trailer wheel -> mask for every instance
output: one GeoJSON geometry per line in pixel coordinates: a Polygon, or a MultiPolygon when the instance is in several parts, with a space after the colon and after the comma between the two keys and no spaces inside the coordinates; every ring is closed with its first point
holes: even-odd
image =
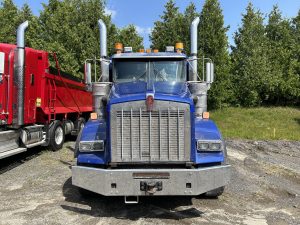
{"type": "Polygon", "coordinates": [[[57,150],[61,149],[64,143],[65,137],[65,132],[61,121],[56,120],[56,121],[53,122],[52,126],[51,126],[49,131],[50,137],[50,146],[53,151],[57,151],[57,150]]]}
{"type": "Polygon", "coordinates": [[[216,189],[209,191],[205,193],[204,194],[205,197],[212,198],[216,198],[221,195],[223,194],[225,187],[226,186],[221,186],[223,187],[220,187],[216,189]]]}

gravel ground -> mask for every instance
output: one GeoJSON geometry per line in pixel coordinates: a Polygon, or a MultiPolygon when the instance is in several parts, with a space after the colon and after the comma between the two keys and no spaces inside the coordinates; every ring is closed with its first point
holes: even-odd
{"type": "Polygon", "coordinates": [[[92,225],[101,224],[214,224],[274,225],[300,224],[300,142],[274,141],[255,141],[227,140],[229,162],[232,166],[232,178],[223,195],[217,199],[208,199],[201,197],[193,198],[179,197],[142,198],[139,205],[124,205],[124,198],[108,198],[100,196],[85,198],[80,197],[77,188],[71,185],[71,166],[74,162],[72,148],[75,142],[68,142],[61,151],[53,152],[39,148],[33,149],[29,152],[0,161],[0,225],[17,225],[24,224],[28,225],[55,224],[88,224],[92,225]]]}

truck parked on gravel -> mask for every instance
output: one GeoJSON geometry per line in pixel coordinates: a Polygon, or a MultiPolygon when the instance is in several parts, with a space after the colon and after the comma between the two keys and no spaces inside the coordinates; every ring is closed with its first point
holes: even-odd
{"type": "Polygon", "coordinates": [[[52,67],[49,62],[50,53],[25,47],[25,31],[29,24],[28,20],[20,25],[17,31],[17,45],[0,43],[0,159],[23,152],[30,148],[37,146],[49,146],[55,150],[60,149],[64,143],[65,135],[70,134],[76,135],[84,125],[85,120],[87,120],[92,110],[92,94],[89,87],[91,77],[87,78],[87,82],[61,71],[55,54],[52,54],[57,67],[52,67]]]}
{"type": "Polygon", "coordinates": [[[177,43],[175,48],[167,45],[165,53],[152,50],[133,52],[131,47],[123,47],[121,43],[116,45],[116,52],[108,59],[107,54],[106,25],[99,19],[101,63],[102,69],[101,82],[92,83],[93,95],[93,113],[78,137],[75,148],[76,164],[72,169],[72,183],[82,190],[86,190],[107,196],[125,196],[125,203],[137,203],[140,196],[194,196],[202,194],[215,197],[221,195],[230,177],[230,165],[226,165],[226,147],[220,132],[214,122],[210,119],[207,110],[207,93],[214,80],[214,67],[211,60],[203,58],[206,69],[205,79],[198,80],[197,67],[197,28],[200,18],[196,18],[191,25],[191,57],[184,54],[183,43],[177,43]]]}

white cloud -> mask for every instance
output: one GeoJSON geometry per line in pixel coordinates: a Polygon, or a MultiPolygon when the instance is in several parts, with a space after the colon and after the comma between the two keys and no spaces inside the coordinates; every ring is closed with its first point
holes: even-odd
{"type": "Polygon", "coordinates": [[[110,15],[113,20],[116,16],[117,14],[117,11],[112,9],[110,9],[106,7],[105,7],[104,11],[106,15],[110,15]]]}
{"type": "Polygon", "coordinates": [[[152,28],[150,27],[145,27],[135,26],[138,33],[138,34],[143,35],[148,35],[152,32],[152,28]]]}

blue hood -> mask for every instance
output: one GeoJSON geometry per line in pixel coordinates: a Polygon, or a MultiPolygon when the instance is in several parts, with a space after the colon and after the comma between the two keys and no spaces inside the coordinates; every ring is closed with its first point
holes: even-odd
{"type": "Polygon", "coordinates": [[[145,100],[147,93],[154,93],[154,99],[161,100],[167,100],[181,102],[185,102],[191,104],[192,102],[191,95],[188,88],[186,83],[182,82],[181,83],[177,82],[172,83],[170,82],[154,82],[151,86],[145,82],[130,82],[126,83],[115,83],[112,88],[110,98],[110,103],[112,104],[130,101],[145,100]]]}

